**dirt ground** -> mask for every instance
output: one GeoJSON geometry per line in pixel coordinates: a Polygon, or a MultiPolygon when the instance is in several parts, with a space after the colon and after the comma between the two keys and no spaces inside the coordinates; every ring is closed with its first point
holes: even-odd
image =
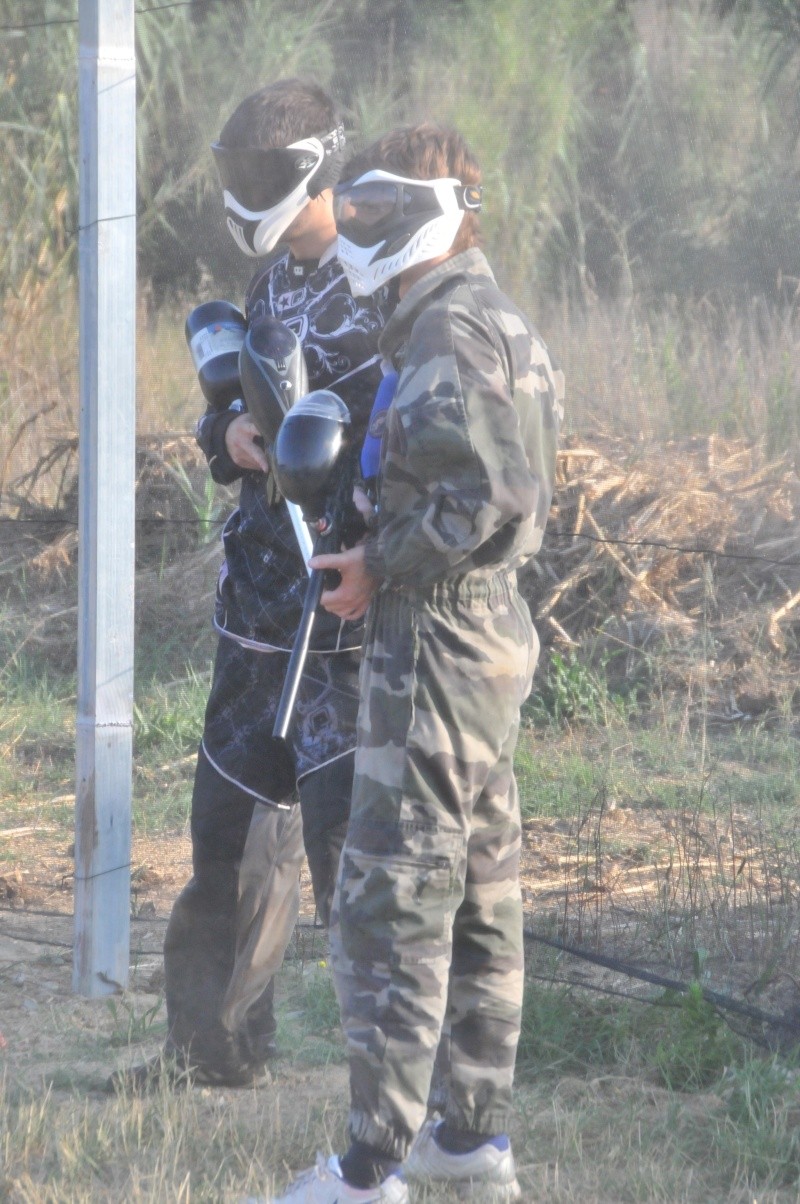
{"type": "MultiPolygon", "coordinates": [[[[133,847],[130,981],[118,1007],[113,998],[85,999],[72,992],[73,870],[71,845],[54,840],[51,832],[18,829],[16,836],[14,862],[0,876],[0,1072],[4,1065],[15,1081],[33,1087],[43,1082],[66,1088],[81,1084],[91,1091],[101,1089],[111,1070],[158,1048],[158,1044],[141,1042],[147,1015],[158,1009],[163,987],[162,943],[172,902],[192,872],[188,837],[178,835],[136,840],[133,847]],[[86,1057],[74,1056],[82,1034],[89,1039],[104,1032],[109,1033],[112,1047],[103,1062],[97,1061],[97,1042],[86,1040],[86,1057]],[[126,1023],[133,1027],[131,1049],[124,1040],[126,1023]],[[65,1061],[65,1033],[70,1032],[70,1058],[65,1061]]],[[[302,886],[302,910],[291,956],[325,956],[324,937],[316,925],[309,875],[304,870],[302,886]]]]}
{"type": "MultiPolygon", "coordinates": [[[[13,843],[13,855],[0,877],[0,1062],[15,1081],[32,1086],[46,1082],[55,1088],[99,1090],[111,1070],[159,1047],[147,1038],[147,1028],[159,1017],[163,984],[162,945],[171,904],[191,872],[189,838],[183,834],[133,841],[130,987],[120,999],[86,1000],[72,993],[72,849],[60,832],[32,826],[3,831],[4,843],[13,843]],[[106,1032],[109,1042],[97,1041],[106,1032]],[[71,1051],[65,1059],[65,1040],[71,1051]]],[[[612,807],[583,835],[567,820],[535,819],[524,824],[522,879],[527,925],[543,935],[564,935],[573,944],[615,953],[665,974],[691,976],[691,966],[667,966],[657,939],[670,854],[662,818],[637,808],[612,807]],[[604,854],[598,856],[601,825],[604,854]]],[[[530,956],[550,957],[550,971],[575,983],[645,994],[655,989],[617,972],[566,956],[553,971],[553,952],[529,945],[530,956]]],[[[763,968],[744,945],[732,958],[722,945],[717,961],[709,964],[711,981],[746,999],[763,968]]],[[[303,870],[301,916],[288,958],[305,964],[326,958],[325,934],[316,924],[309,875],[303,870]]],[[[758,1006],[776,1014],[798,1013],[800,994],[793,963],[789,957],[758,997],[758,1006]]],[[[788,900],[780,934],[785,946],[787,929],[796,923],[795,909],[788,900]]],[[[719,925],[742,926],[743,912],[717,917],[719,925]]],[[[673,897],[671,902],[677,926],[686,910],[686,901],[673,897]]],[[[710,865],[712,832],[705,833],[705,856],[710,865]]]]}

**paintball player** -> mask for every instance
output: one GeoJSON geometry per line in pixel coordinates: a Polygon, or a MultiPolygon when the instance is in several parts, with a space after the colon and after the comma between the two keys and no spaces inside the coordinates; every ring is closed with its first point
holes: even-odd
{"type": "Polygon", "coordinates": [[[400,300],[380,339],[380,351],[400,377],[385,417],[377,514],[365,542],[341,553],[314,557],[311,565],[341,572],[341,585],[323,593],[323,604],[336,616],[353,620],[368,608],[351,818],[341,858],[331,931],[332,958],[350,1065],[350,1149],[305,1173],[271,1204],[402,1203],[409,1199],[406,1178],[452,1183],[464,1199],[514,1201],[521,1195],[507,1131],[523,989],[522,907],[518,873],[521,831],[513,762],[521,704],[529,690],[539,648],[528,607],[516,588],[516,572],[540,547],[553,489],[557,435],[562,414],[563,378],[533,325],[499,289],[478,243],[479,167],[458,133],[427,124],[392,131],[354,158],[334,194],[340,256],[355,295],[373,295],[389,280],[397,280],[400,300]],[[442,1118],[425,1121],[431,1075],[444,1032],[447,1042],[447,1101],[442,1118]]]}
{"type": "MultiPolygon", "coordinates": [[[[318,914],[327,924],[351,795],[358,700],[357,676],[362,626],[319,611],[287,747],[272,738],[273,722],[309,577],[286,507],[275,491],[259,430],[241,401],[221,410],[210,406],[197,425],[197,437],[216,482],[241,481],[239,505],[222,531],[225,557],[219,581],[214,622],[219,640],[196,769],[191,808],[193,875],[173,905],[164,946],[168,1035],[163,1056],[128,1073],[137,1088],[170,1067],[210,1084],[245,1085],[262,1073],[265,1061],[276,1053],[272,979],[290,939],[299,908],[299,876],[306,845],[318,914]]],[[[331,388],[348,407],[355,433],[363,435],[381,374],[377,340],[385,319],[376,296],[354,299],[337,256],[331,193],[344,161],[344,130],[332,99],[315,84],[285,78],[247,97],[227,121],[213,150],[223,189],[227,226],[241,251],[252,257],[269,256],[279,242],[284,249],[259,267],[246,292],[247,323],[270,314],[298,334],[307,364],[309,389],[331,388]]]]}

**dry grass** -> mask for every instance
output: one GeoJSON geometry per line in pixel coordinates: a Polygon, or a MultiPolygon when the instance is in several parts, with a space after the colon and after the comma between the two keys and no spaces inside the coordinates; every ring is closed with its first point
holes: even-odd
{"type": "MultiPolygon", "coordinates": [[[[0,925],[0,1013],[7,1090],[0,1104],[1,1196],[13,1204],[69,1201],[234,1201],[247,1192],[263,1192],[313,1162],[316,1150],[341,1149],[346,1117],[346,1078],[334,1014],[327,1016],[318,960],[325,950],[321,934],[303,930],[280,979],[282,1058],[257,1091],[163,1091],[146,1100],[110,1099],[100,1090],[109,1070],[158,1050],[164,1031],[160,951],[168,908],[189,872],[187,832],[157,816],[165,790],[180,782],[187,796],[194,758],[148,748],[139,758],[134,864],[132,981],[128,992],[112,1001],[85,1001],[70,994],[71,796],[71,743],[6,711],[0,720],[3,748],[27,783],[10,801],[0,838],[4,908],[0,925]]],[[[525,729],[522,746],[539,772],[538,787],[520,767],[526,811],[523,879],[528,922],[538,930],[688,977],[697,969],[706,983],[774,1011],[792,1003],[800,905],[797,834],[791,799],[781,800],[767,768],[793,756],[787,733],[764,730],[759,764],[745,745],[736,764],[749,786],[769,788],[769,804],[760,811],[741,797],[725,812],[708,805],[715,786],[698,761],[699,738],[689,729],[658,728],[638,736],[633,726],[525,729]],[[540,786],[545,770],[574,792],[574,806],[549,815],[540,786]],[[682,792],[671,807],[665,788],[674,785],[682,792]]],[[[707,1049],[709,1033],[718,1037],[721,1022],[706,1015],[698,1033],[676,1013],[597,996],[591,986],[652,997],[653,989],[532,945],[528,957],[532,979],[544,1057],[522,1069],[511,1129],[527,1199],[533,1201],[771,1202],[797,1200],[799,1098],[792,1056],[778,1062],[747,1055],[747,1044],[726,1040],[729,1071],[707,1049]],[[675,1058],[687,1058],[708,1085],[686,1092],[664,1087],[652,1061],[657,1046],[675,1058]]],[[[726,728],[708,733],[706,765],[735,758],[735,733],[726,728]]],[[[413,1204],[452,1204],[452,1195],[417,1191],[413,1204]]],[[[314,909],[305,882],[303,915],[308,924],[314,909]]]]}
{"type": "MultiPolygon", "coordinates": [[[[800,569],[800,478],[788,455],[769,459],[757,444],[711,435],[646,447],[626,439],[571,440],[560,454],[555,503],[548,526],[549,556],[540,576],[554,579],[538,606],[539,619],[558,613],[565,628],[575,635],[604,623],[608,569],[612,570],[617,612],[630,621],[644,611],[652,611],[667,628],[692,629],[712,615],[735,614],[772,601],[789,588],[781,578],[780,561],[786,561],[786,578],[797,577],[800,569]],[[706,552],[713,567],[713,581],[705,578],[696,549],[706,552]]],[[[768,621],[768,637],[775,648],[786,648],[779,623],[792,617],[793,604],[776,606],[768,621]]]]}
{"type": "MultiPolygon", "coordinates": [[[[698,650],[706,654],[695,689],[713,693],[718,718],[759,714],[777,703],[779,681],[795,673],[800,625],[800,479],[788,456],[768,460],[756,445],[710,436],[644,448],[627,439],[570,440],[559,454],[557,488],[546,539],[546,554],[534,563],[522,583],[545,643],[568,649],[589,643],[616,651],[619,672],[631,676],[633,661],[671,641],[676,649],[670,674],[689,689],[697,676],[698,650]]],[[[151,625],[159,617],[159,602],[185,573],[184,596],[191,611],[206,604],[208,592],[207,568],[215,561],[213,545],[222,516],[234,505],[234,493],[210,488],[202,457],[189,436],[142,436],[137,451],[138,583],[140,611],[151,625]]],[[[0,562],[0,579],[17,583],[25,571],[25,606],[32,609],[37,630],[28,636],[42,647],[49,631],[62,649],[72,620],[69,611],[77,549],[74,440],[61,440],[6,492],[6,505],[27,521],[15,527],[0,562]],[[50,509],[34,501],[42,477],[58,473],[57,505],[50,509]],[[67,592],[59,603],[53,597],[60,587],[67,592]]]]}
{"type": "MultiPolygon", "coordinates": [[[[78,372],[78,302],[73,288],[64,286],[54,298],[50,292],[24,305],[20,299],[5,298],[0,332],[0,512],[13,515],[40,508],[57,511],[64,507],[66,493],[74,488],[79,401],[78,372]]],[[[183,315],[166,310],[151,316],[142,301],[137,322],[137,432],[144,438],[164,438],[164,431],[187,435],[203,404],[183,336],[183,315]]]]}
{"type": "Polygon", "coordinates": [[[621,438],[571,439],[559,456],[557,489],[546,536],[546,553],[529,569],[523,584],[544,642],[613,659],[608,671],[618,683],[630,682],[651,652],[659,655],[667,680],[703,704],[705,716],[720,721],[760,715],[791,695],[800,648],[800,480],[789,455],[768,459],[758,445],[711,435],[649,447],[621,438]]]}

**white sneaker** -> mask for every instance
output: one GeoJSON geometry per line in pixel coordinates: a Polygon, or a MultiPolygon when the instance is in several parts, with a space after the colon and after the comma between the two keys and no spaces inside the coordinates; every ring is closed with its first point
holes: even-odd
{"type": "Polygon", "coordinates": [[[521,1189],[517,1179],[513,1155],[508,1137],[504,1135],[489,1140],[472,1152],[461,1154],[450,1153],[440,1147],[436,1140],[436,1132],[442,1122],[430,1119],[423,1126],[413,1144],[403,1168],[409,1178],[423,1182],[446,1182],[452,1185],[460,1199],[474,1199],[484,1203],[500,1204],[521,1199],[521,1189]]]}
{"type": "MultiPolygon", "coordinates": [[[[334,1155],[326,1162],[323,1155],[318,1155],[317,1165],[291,1184],[282,1195],[272,1197],[260,1204],[409,1204],[408,1187],[398,1174],[392,1174],[379,1186],[363,1190],[349,1185],[342,1178],[338,1157],[334,1155]]],[[[246,1204],[259,1204],[253,1198],[246,1204]]]]}

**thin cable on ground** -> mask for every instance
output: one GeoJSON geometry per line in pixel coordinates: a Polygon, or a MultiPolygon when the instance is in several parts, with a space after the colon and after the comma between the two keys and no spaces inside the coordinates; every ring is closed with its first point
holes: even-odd
{"type": "MultiPolygon", "coordinates": [[[[59,910],[24,907],[11,908],[0,906],[0,918],[4,915],[25,916],[36,916],[51,919],[59,919],[74,921],[74,912],[68,912],[59,910]]],[[[167,917],[154,915],[150,916],[140,916],[132,915],[130,918],[132,923],[140,923],[167,922],[167,917]]]]}
{"type": "Polygon", "coordinates": [[[527,926],[524,930],[524,939],[529,942],[538,943],[599,966],[654,985],[683,994],[688,993],[693,985],[699,985],[704,1000],[716,1008],[734,1013],[756,1022],[776,1028],[787,1028],[787,1018],[740,1002],[734,998],[698,984],[670,978],[643,969],[628,962],[568,944],[555,938],[545,937],[527,926]]]}
{"type": "MultiPolygon", "coordinates": [[[[730,996],[695,983],[689,983],[645,970],[621,959],[593,952],[538,933],[526,926],[523,936],[526,942],[540,944],[593,964],[680,994],[687,994],[694,985],[700,986],[703,999],[721,1013],[730,1012],[768,1028],[792,1033],[796,1043],[799,1036],[797,1017],[771,1013],[741,1002],[730,996]]],[[[650,1006],[676,1006],[667,1000],[640,996],[600,984],[529,972],[528,977],[552,986],[559,985],[585,990],[650,1006]]],[[[53,940],[5,928],[4,936],[25,943],[69,950],[73,948],[72,942],[53,940]]],[[[130,950],[130,957],[146,957],[157,956],[163,951],[159,947],[154,949],[134,948],[130,950]]],[[[61,912],[32,911],[22,913],[71,919],[71,915],[61,912]]],[[[751,1033],[744,1034],[733,1028],[738,1035],[746,1037],[767,1048],[769,1044],[751,1033]]],[[[300,921],[297,928],[322,931],[319,925],[300,921]]],[[[159,917],[148,917],[140,922],[151,922],[159,917]]],[[[132,921],[141,918],[131,917],[132,921]]]]}
{"type": "MultiPolygon", "coordinates": [[[[526,972],[526,979],[533,979],[551,985],[561,985],[590,991],[644,1005],[665,1008],[675,1008],[677,1004],[662,997],[642,996],[593,983],[526,972]]],[[[721,1018],[732,1032],[741,1039],[749,1041],[768,1052],[773,1048],[769,1041],[751,1031],[745,1031],[734,1025],[729,1017],[723,1014],[721,1018]]],[[[786,1027],[785,1021],[781,1018],[780,1027],[786,1027]]]]}
{"type": "Polygon", "coordinates": [[[82,876],[74,874],[74,882],[90,882],[95,880],[123,870],[130,870],[133,864],[129,861],[128,863],[124,863],[98,872],[93,874],[82,876]]]}
{"type": "Polygon", "coordinates": [[[138,216],[137,212],[115,215],[103,217],[99,217],[83,225],[79,225],[75,228],[77,233],[79,234],[108,223],[129,220],[135,220],[138,216]]]}
{"type": "Polygon", "coordinates": [[[3,935],[9,939],[16,940],[26,943],[68,949],[72,949],[72,942],[68,942],[43,938],[39,936],[30,936],[10,930],[4,930],[3,935]]]}
{"type": "Polygon", "coordinates": [[[33,29],[44,28],[52,26],[75,25],[78,23],[78,18],[63,18],[61,19],[50,19],[46,20],[15,24],[8,24],[0,26],[0,33],[5,32],[22,32],[33,29]]]}
{"type": "Polygon", "coordinates": [[[556,977],[549,975],[526,972],[526,980],[536,980],[552,986],[558,986],[573,987],[646,1005],[659,1006],[675,1006],[663,999],[650,996],[642,996],[612,988],[606,987],[599,984],[567,978],[556,977]]]}
{"type": "Polygon", "coordinates": [[[756,561],[767,564],[786,567],[800,567],[800,560],[783,560],[761,556],[756,554],[725,552],[709,548],[673,544],[661,541],[647,540],[629,540],[618,538],[600,537],[581,532],[546,532],[545,539],[581,539],[600,544],[609,544],[630,547],[646,547],[690,554],[697,554],[731,560],[756,561]]]}

